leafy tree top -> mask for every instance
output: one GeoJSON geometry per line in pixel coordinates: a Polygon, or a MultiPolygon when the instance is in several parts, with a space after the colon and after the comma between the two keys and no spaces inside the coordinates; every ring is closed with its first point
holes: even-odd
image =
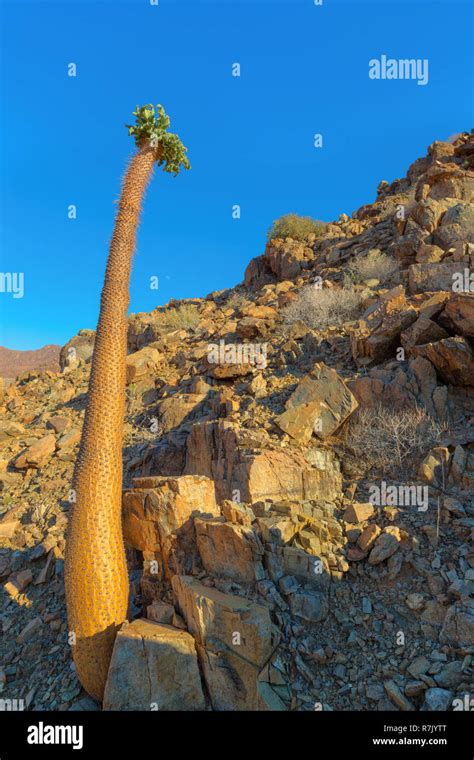
{"type": "Polygon", "coordinates": [[[157,162],[160,167],[164,163],[163,170],[178,176],[181,166],[185,169],[191,169],[190,164],[186,155],[187,149],[182,143],[178,135],[166,131],[170,125],[170,120],[162,105],[158,104],[155,109],[154,105],[149,104],[141,107],[137,106],[133,113],[135,120],[135,125],[126,125],[129,136],[133,135],[137,146],[141,148],[148,145],[157,149],[157,162]]]}

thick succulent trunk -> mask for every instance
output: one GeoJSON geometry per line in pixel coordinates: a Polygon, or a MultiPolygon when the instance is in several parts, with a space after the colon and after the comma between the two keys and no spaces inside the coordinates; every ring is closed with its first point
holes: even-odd
{"type": "Polygon", "coordinates": [[[128,602],[128,580],[121,524],[122,456],[127,342],[127,314],[129,299],[129,280],[142,199],[152,173],[157,152],[146,146],[132,158],[124,180],[106,270],[92,362],[84,424],[73,484],[75,496],[69,522],[65,563],[65,580],[69,630],[78,677],[86,691],[95,698],[102,699],[116,631],[126,618],[128,602]]]}

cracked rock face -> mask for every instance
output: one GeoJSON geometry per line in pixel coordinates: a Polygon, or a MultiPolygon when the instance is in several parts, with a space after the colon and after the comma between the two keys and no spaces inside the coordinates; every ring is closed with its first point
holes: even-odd
{"type": "Polygon", "coordinates": [[[162,711],[185,710],[189,711],[205,709],[206,705],[201,683],[196,651],[193,637],[185,631],[144,619],[139,619],[121,629],[118,634],[115,643],[105,691],[103,707],[106,710],[149,710],[162,711]]]}

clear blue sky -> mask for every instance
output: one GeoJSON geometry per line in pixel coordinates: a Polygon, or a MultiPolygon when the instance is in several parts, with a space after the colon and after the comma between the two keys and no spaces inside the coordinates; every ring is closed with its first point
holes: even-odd
{"type": "Polygon", "coordinates": [[[200,296],[241,282],[248,260],[263,252],[267,227],[280,215],[291,211],[329,221],[374,200],[378,181],[399,178],[431,142],[472,127],[472,67],[471,10],[468,2],[326,0],[318,7],[313,0],[250,1],[160,0],[156,7],[147,0],[31,2],[1,2],[2,23],[0,176],[1,246],[0,272],[25,272],[25,294],[21,300],[0,292],[0,344],[15,349],[37,348],[46,343],[63,343],[81,327],[95,328],[101,286],[121,175],[134,146],[124,127],[137,103],[163,103],[189,152],[193,170],[176,178],[157,172],[146,199],[132,276],[131,311],[146,311],[173,298],[200,296]],[[429,59],[429,84],[421,87],[414,81],[375,81],[368,78],[368,60],[381,57],[429,59]],[[232,204],[241,204],[241,220],[232,220],[232,204]],[[313,147],[314,133],[323,133],[323,149],[313,147]],[[67,77],[67,64],[77,63],[77,78],[67,77]],[[149,277],[159,276],[159,292],[149,289],[149,277]],[[68,205],[77,205],[77,220],[67,219],[68,205]],[[241,63],[241,78],[232,77],[231,66],[241,63]]]}

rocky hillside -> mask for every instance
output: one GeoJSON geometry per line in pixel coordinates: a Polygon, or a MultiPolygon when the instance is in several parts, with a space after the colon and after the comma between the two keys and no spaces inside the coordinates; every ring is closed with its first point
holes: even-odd
{"type": "MultiPolygon", "coordinates": [[[[303,238],[270,239],[263,254],[249,263],[242,285],[204,298],[177,302],[130,318],[123,521],[130,573],[130,623],[117,636],[104,702],[104,709],[323,710],[453,710],[473,691],[474,619],[474,354],[474,223],[474,136],[463,133],[452,143],[435,142],[409,169],[405,178],[379,184],[376,201],[303,238]]],[[[61,350],[61,372],[26,372],[3,393],[0,429],[0,580],[2,584],[0,676],[1,698],[22,699],[27,709],[76,710],[98,708],[79,686],[71,661],[64,602],[63,561],[72,471],[81,429],[94,334],[83,330],[61,350]]]]}
{"type": "Polygon", "coordinates": [[[0,378],[14,378],[23,372],[35,370],[42,370],[59,371],[59,355],[61,347],[56,345],[51,344],[36,350],[23,351],[10,349],[0,346],[0,378]]]}

